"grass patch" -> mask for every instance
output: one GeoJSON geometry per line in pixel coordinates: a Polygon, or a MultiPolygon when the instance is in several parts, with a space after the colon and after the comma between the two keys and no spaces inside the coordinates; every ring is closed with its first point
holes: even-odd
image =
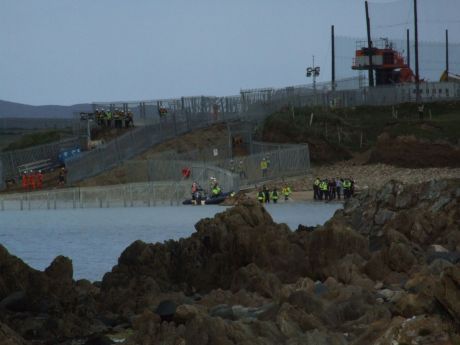
{"type": "Polygon", "coordinates": [[[4,148],[3,151],[8,151],[22,149],[45,144],[60,140],[62,138],[62,134],[59,132],[54,130],[52,131],[40,132],[23,135],[20,139],[16,141],[11,143],[4,148]]]}
{"type": "Polygon", "coordinates": [[[287,108],[282,111],[277,112],[268,117],[259,132],[259,137],[271,141],[305,142],[312,138],[321,138],[333,145],[338,145],[352,151],[363,151],[373,146],[381,133],[386,132],[394,137],[412,135],[420,139],[437,140],[446,140],[452,143],[458,143],[460,136],[460,102],[425,103],[425,112],[423,121],[419,119],[416,104],[408,103],[395,106],[365,106],[332,110],[318,107],[287,108]],[[310,123],[312,113],[314,114],[312,123],[310,123]]]}

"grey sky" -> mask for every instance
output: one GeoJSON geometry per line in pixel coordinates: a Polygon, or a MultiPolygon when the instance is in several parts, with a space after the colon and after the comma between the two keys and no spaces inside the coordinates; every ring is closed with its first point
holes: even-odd
{"type": "MultiPolygon", "coordinates": [[[[364,1],[358,0],[166,0],[0,0],[0,99],[32,104],[70,104],[82,102],[151,99],[198,95],[225,95],[238,94],[241,88],[278,87],[308,83],[304,73],[314,54],[323,71],[319,81],[330,80],[330,25],[335,24],[337,35],[365,37],[364,1]]],[[[419,37],[425,40],[444,40],[444,28],[449,28],[452,41],[460,42],[459,0],[420,0],[420,14],[425,22],[419,37]]]]}

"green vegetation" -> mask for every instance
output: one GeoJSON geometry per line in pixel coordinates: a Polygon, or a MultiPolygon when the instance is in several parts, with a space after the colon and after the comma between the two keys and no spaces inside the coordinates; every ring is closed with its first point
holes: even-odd
{"type": "Polygon", "coordinates": [[[283,142],[310,142],[314,140],[322,140],[334,147],[340,146],[352,151],[363,151],[373,146],[379,135],[385,132],[392,136],[413,135],[418,138],[433,140],[446,140],[457,144],[460,137],[460,102],[425,103],[424,120],[419,120],[416,104],[402,104],[394,107],[388,106],[371,107],[367,106],[352,108],[335,109],[313,108],[309,107],[284,109],[269,116],[257,134],[260,139],[283,142]]]}
{"type": "Polygon", "coordinates": [[[35,146],[49,143],[60,140],[63,136],[64,133],[54,130],[53,131],[49,131],[33,133],[24,135],[20,137],[17,141],[11,143],[2,150],[4,151],[8,151],[22,149],[35,146]]]}

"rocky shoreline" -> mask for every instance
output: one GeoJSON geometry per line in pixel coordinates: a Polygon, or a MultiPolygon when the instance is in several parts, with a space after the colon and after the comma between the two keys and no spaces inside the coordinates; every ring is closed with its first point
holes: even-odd
{"type": "Polygon", "coordinates": [[[264,208],[254,201],[242,199],[239,204],[210,219],[202,219],[196,226],[196,232],[188,238],[159,244],[148,244],[138,240],[124,250],[112,271],[105,274],[102,282],[74,281],[71,259],[58,256],[44,272],[34,270],[0,246],[0,344],[10,345],[45,344],[109,344],[115,341],[126,345],[169,344],[265,344],[363,345],[426,344],[447,345],[460,343],[460,179],[442,179],[411,185],[390,181],[377,190],[367,189],[351,200],[323,226],[312,228],[301,226],[293,232],[284,224],[276,224],[264,208]]]}

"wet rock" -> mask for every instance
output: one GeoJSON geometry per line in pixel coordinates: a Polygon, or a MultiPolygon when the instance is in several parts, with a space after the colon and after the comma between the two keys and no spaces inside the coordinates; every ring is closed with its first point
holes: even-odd
{"type": "Polygon", "coordinates": [[[412,267],[417,261],[417,260],[413,253],[411,252],[411,248],[407,246],[402,243],[392,243],[388,251],[388,264],[391,269],[397,272],[409,272],[412,267]]]}
{"type": "Polygon", "coordinates": [[[446,260],[439,258],[434,260],[430,263],[429,268],[430,273],[438,276],[443,272],[445,268],[450,267],[454,266],[453,265],[452,263],[446,260]]]}
{"type": "Polygon", "coordinates": [[[452,339],[448,332],[444,331],[446,326],[438,316],[434,316],[420,315],[420,316],[408,318],[394,318],[389,326],[375,344],[380,345],[408,344],[447,345],[453,345],[452,339]]]}
{"type": "Polygon", "coordinates": [[[110,345],[115,343],[110,339],[110,338],[105,335],[93,335],[83,344],[86,345],[110,345]]]}
{"type": "Polygon", "coordinates": [[[28,344],[30,343],[25,340],[18,334],[9,327],[1,322],[0,323],[0,340],[2,345],[30,345],[28,344]]]}
{"type": "Polygon", "coordinates": [[[460,252],[430,252],[432,253],[428,253],[427,258],[426,260],[428,264],[430,264],[434,261],[440,259],[451,263],[454,264],[460,263],[460,252]]]}
{"type": "Polygon", "coordinates": [[[267,273],[263,271],[254,264],[253,263],[238,270],[235,274],[230,289],[235,292],[241,289],[245,289],[249,291],[258,292],[261,296],[265,297],[272,298],[278,293],[281,288],[281,283],[277,276],[271,273],[267,273]]]}
{"type": "Polygon", "coordinates": [[[156,314],[159,315],[162,321],[172,321],[173,318],[176,312],[176,303],[170,300],[165,300],[160,302],[155,311],[156,314]]]}
{"type": "Polygon", "coordinates": [[[435,293],[436,298],[453,318],[460,322],[460,267],[455,266],[445,268],[441,276],[440,283],[436,286],[435,293]]]}
{"type": "Polygon", "coordinates": [[[185,304],[177,307],[175,315],[175,320],[181,322],[186,322],[194,318],[199,314],[199,311],[196,306],[185,304]]]}
{"type": "Polygon", "coordinates": [[[18,291],[12,293],[3,299],[0,303],[0,310],[2,309],[6,309],[17,312],[21,312],[26,311],[28,307],[27,308],[28,303],[27,298],[25,291],[18,291]]]}
{"type": "Polygon", "coordinates": [[[72,282],[73,276],[73,269],[72,262],[69,258],[62,256],[57,256],[52,262],[49,267],[44,270],[45,274],[52,279],[56,279],[61,280],[61,283],[65,283],[72,282]]]}
{"type": "Polygon", "coordinates": [[[375,224],[379,225],[383,225],[384,224],[390,220],[395,216],[395,212],[385,209],[380,209],[375,216],[374,219],[375,224]]]}

